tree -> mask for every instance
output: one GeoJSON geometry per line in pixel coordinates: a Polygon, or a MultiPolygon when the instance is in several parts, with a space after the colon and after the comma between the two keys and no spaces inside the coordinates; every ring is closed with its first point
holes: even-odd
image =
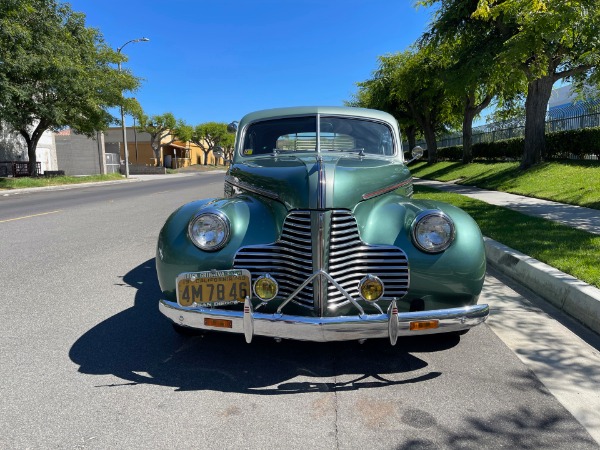
{"type": "Polygon", "coordinates": [[[150,136],[151,144],[156,160],[156,167],[160,166],[161,161],[162,149],[177,140],[184,141],[190,141],[192,136],[192,128],[180,119],[176,119],[172,113],[168,112],[161,115],[154,115],[149,117],[142,113],[137,117],[139,124],[138,129],[143,132],[147,132],[150,136]]]}
{"type": "Polygon", "coordinates": [[[510,41],[505,51],[499,55],[503,60],[519,62],[517,66],[526,76],[528,81],[526,102],[525,147],[521,167],[525,169],[539,162],[546,157],[545,132],[546,111],[554,83],[561,79],[575,79],[581,81],[592,75],[597,77],[600,45],[600,4],[595,0],[550,0],[528,4],[522,0],[513,1],[514,5],[498,5],[493,8],[479,7],[476,13],[481,17],[499,22],[504,14],[514,17],[519,26],[518,31],[510,41]]]}
{"type": "Polygon", "coordinates": [[[526,169],[544,159],[546,155],[545,142],[545,120],[548,103],[555,82],[562,79],[572,79],[580,84],[589,79],[595,82],[600,78],[598,67],[600,44],[600,2],[595,0],[451,0],[454,7],[462,10],[464,15],[493,27],[503,35],[503,41],[494,58],[507,80],[519,75],[525,78],[527,85],[525,131],[525,144],[521,168],[526,169]]]}
{"type": "Polygon", "coordinates": [[[428,30],[420,40],[420,46],[434,46],[443,58],[445,68],[442,75],[446,89],[451,95],[459,98],[462,106],[463,164],[472,162],[472,137],[473,121],[491,102],[494,97],[512,97],[516,91],[515,82],[509,82],[504,74],[499,71],[494,59],[507,37],[507,31],[492,27],[480,20],[473,19],[468,6],[475,7],[478,2],[473,0],[422,0],[417,4],[429,6],[439,4],[428,30]]]}
{"type": "Polygon", "coordinates": [[[128,98],[123,98],[123,106],[125,114],[133,117],[137,120],[145,115],[142,107],[135,97],[128,98]]]}
{"type": "Polygon", "coordinates": [[[376,107],[398,117],[398,121],[403,121],[410,141],[412,136],[413,141],[417,125],[422,131],[427,144],[429,163],[437,162],[437,151],[436,132],[445,130],[448,125],[452,125],[456,101],[446,91],[440,74],[444,67],[440,65],[440,56],[434,47],[424,47],[419,49],[415,48],[404,52],[379,57],[379,67],[372,79],[359,84],[359,93],[354,97],[365,106],[376,107]]]}
{"type": "Polygon", "coordinates": [[[24,138],[27,144],[30,175],[37,175],[36,147],[43,133],[49,129],[57,130],[69,126],[81,133],[92,136],[98,131],[105,129],[116,120],[107,109],[123,104],[123,91],[134,91],[141,81],[126,71],[119,72],[115,65],[126,58],[107,46],[100,31],[85,26],[85,15],[71,11],[69,4],[61,4],[54,0],[3,0],[0,4],[0,118],[24,138]]]}
{"type": "Polygon", "coordinates": [[[358,90],[353,96],[353,100],[344,102],[347,106],[367,108],[381,110],[392,114],[396,119],[403,133],[407,137],[409,149],[413,149],[416,144],[416,138],[418,125],[410,113],[406,102],[391,94],[395,67],[386,57],[379,57],[379,68],[374,73],[372,79],[362,82],[357,83],[358,90]]]}
{"type": "Polygon", "coordinates": [[[231,161],[233,160],[233,156],[235,140],[235,135],[229,132],[221,139],[220,145],[223,149],[225,159],[231,161]]]}
{"type": "Polygon", "coordinates": [[[227,124],[215,122],[208,122],[197,125],[194,129],[190,141],[200,147],[204,154],[204,165],[207,165],[209,153],[217,146],[221,145],[222,142],[226,140],[229,134],[227,130],[227,124]]]}

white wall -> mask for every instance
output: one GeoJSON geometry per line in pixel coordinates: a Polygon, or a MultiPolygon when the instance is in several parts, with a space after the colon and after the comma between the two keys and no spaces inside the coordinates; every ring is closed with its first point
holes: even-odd
{"type": "MultiPolygon", "coordinates": [[[[27,145],[23,137],[9,129],[5,124],[0,124],[0,161],[28,161],[27,145]]],[[[37,162],[41,162],[42,172],[48,170],[57,170],[57,162],[55,141],[53,132],[47,130],[43,134],[38,143],[36,151],[37,162]]]]}

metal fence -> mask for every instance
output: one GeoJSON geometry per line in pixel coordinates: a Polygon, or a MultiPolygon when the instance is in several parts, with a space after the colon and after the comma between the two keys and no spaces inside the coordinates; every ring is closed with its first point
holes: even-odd
{"type": "MultiPolygon", "coordinates": [[[[0,161],[0,177],[24,177],[29,175],[29,162],[25,161],[0,161]]],[[[42,174],[41,162],[36,162],[36,169],[38,174],[42,174]]]]}
{"type": "MultiPolygon", "coordinates": [[[[546,117],[546,133],[600,126],[600,99],[583,101],[550,109],[546,117]]],[[[525,122],[525,117],[515,119],[509,122],[500,122],[487,124],[473,128],[472,140],[473,144],[484,142],[491,142],[513,138],[524,138],[525,122]]],[[[447,133],[440,137],[437,142],[438,148],[463,145],[462,132],[447,133]]],[[[426,143],[423,139],[416,143],[426,149],[426,143]]],[[[408,143],[404,142],[404,147],[408,149],[408,143]]]]}
{"type": "Polygon", "coordinates": [[[109,174],[115,173],[119,173],[120,169],[120,155],[115,153],[105,153],[106,165],[106,173],[109,174]]]}

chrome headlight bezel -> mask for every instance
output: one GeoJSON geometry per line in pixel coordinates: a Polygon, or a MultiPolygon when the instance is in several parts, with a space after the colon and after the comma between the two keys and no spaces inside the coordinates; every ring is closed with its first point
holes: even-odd
{"type": "MultiPolygon", "coordinates": [[[[228,243],[231,233],[231,228],[229,220],[225,214],[218,210],[212,209],[208,210],[204,210],[196,214],[190,221],[188,225],[188,236],[195,246],[204,251],[216,251],[221,249],[228,243]],[[202,219],[213,220],[216,225],[213,229],[222,233],[218,238],[217,243],[208,244],[198,239],[198,235],[194,232],[194,228],[202,219]]],[[[214,239],[210,239],[210,241],[214,241],[214,239]]]]}
{"type": "Polygon", "coordinates": [[[411,234],[412,240],[415,246],[422,251],[427,253],[434,254],[443,252],[451,245],[455,238],[456,230],[453,220],[446,214],[442,211],[438,210],[427,210],[420,213],[414,220],[411,226],[411,234]],[[426,243],[427,239],[424,239],[425,234],[435,232],[432,228],[437,224],[442,226],[446,225],[447,229],[439,243],[426,243]]]}

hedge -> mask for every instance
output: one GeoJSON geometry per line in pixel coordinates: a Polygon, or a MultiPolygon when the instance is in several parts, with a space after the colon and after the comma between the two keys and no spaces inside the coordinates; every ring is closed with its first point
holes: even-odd
{"type": "MultiPolygon", "coordinates": [[[[600,127],[589,128],[546,133],[546,146],[547,154],[546,159],[582,159],[586,156],[595,156],[600,160],[600,127]]],[[[474,159],[505,160],[520,160],[523,154],[524,138],[512,138],[491,142],[484,142],[473,144],[472,149],[474,159]]],[[[457,161],[462,160],[462,145],[438,148],[438,159],[443,160],[457,161]]]]}

